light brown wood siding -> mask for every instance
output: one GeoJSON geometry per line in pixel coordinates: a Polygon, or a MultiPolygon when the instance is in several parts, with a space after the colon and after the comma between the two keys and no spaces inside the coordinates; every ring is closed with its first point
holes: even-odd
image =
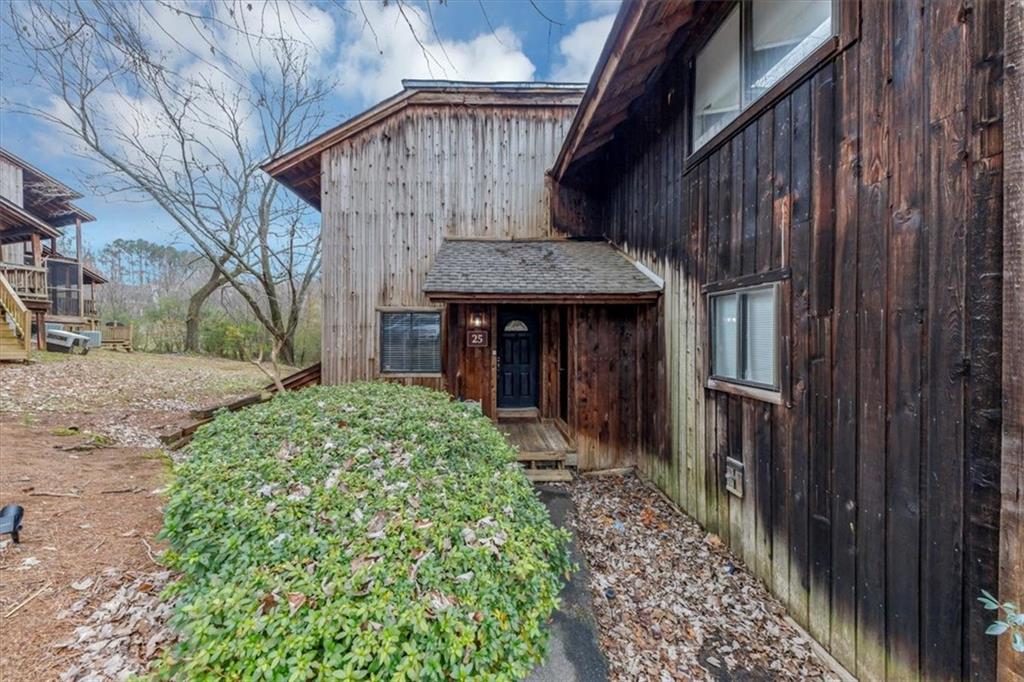
{"type": "MultiPolygon", "coordinates": [[[[545,178],[569,126],[575,106],[475,106],[434,104],[430,106],[412,106],[322,153],[322,213],[324,246],[323,379],[328,384],[379,377],[379,309],[383,307],[434,307],[422,292],[423,281],[445,236],[465,236],[521,239],[551,236],[550,208],[545,178]]],[[[441,389],[443,381],[439,375],[402,379],[441,389]]]]}
{"type": "MultiPolygon", "coordinates": [[[[0,157],[0,195],[19,206],[23,208],[23,173],[21,168],[0,157]]],[[[19,243],[0,246],[0,261],[22,263],[24,256],[24,245],[19,243]]]]}
{"type": "Polygon", "coordinates": [[[23,173],[21,168],[0,157],[0,195],[19,206],[23,208],[23,173]]]}

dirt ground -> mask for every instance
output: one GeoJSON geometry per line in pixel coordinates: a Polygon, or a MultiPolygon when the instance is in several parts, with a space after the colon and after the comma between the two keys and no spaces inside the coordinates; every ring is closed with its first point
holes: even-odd
{"type": "Polygon", "coordinates": [[[230,400],[265,384],[267,380],[252,364],[210,359],[96,351],[84,357],[40,355],[41,361],[27,365],[0,365],[0,505],[15,502],[26,509],[20,545],[11,543],[8,535],[0,539],[0,632],[0,680],[57,680],[82,654],[60,645],[74,640],[97,609],[112,598],[121,586],[160,570],[152,558],[160,549],[154,537],[161,527],[162,491],[170,477],[169,458],[158,448],[161,430],[188,421],[188,411],[230,400]]]}

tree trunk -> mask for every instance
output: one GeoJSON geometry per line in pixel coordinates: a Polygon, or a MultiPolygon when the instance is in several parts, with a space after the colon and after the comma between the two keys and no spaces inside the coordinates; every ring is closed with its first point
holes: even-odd
{"type": "Polygon", "coordinates": [[[226,282],[225,278],[214,268],[208,281],[190,296],[187,309],[184,352],[200,353],[200,334],[201,312],[202,307],[209,297],[226,282]]]}
{"type": "Polygon", "coordinates": [[[280,349],[278,355],[278,361],[282,364],[291,366],[294,362],[294,339],[295,331],[285,333],[284,337],[279,337],[280,349]]]}

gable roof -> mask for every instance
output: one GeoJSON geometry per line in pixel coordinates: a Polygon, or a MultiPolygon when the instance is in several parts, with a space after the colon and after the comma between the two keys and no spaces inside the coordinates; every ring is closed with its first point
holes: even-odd
{"type": "Polygon", "coordinates": [[[645,93],[647,86],[659,73],[674,52],[675,39],[681,29],[692,20],[696,0],[624,0],[617,15],[575,117],[551,172],[556,180],[562,181],[579,161],[599,151],[613,139],[616,127],[631,116],[633,103],[645,93]]]}
{"type": "Polygon", "coordinates": [[[61,231],[30,213],[5,197],[0,196],[0,244],[13,243],[29,240],[33,234],[37,234],[44,238],[58,238],[62,235],[61,231]]]}
{"type": "Polygon", "coordinates": [[[82,194],[64,184],[17,156],[0,147],[0,158],[22,169],[23,201],[23,208],[56,228],[74,223],[77,218],[85,222],[95,221],[95,217],[71,203],[73,200],[83,198],[82,194]]]}
{"type": "Polygon", "coordinates": [[[529,296],[532,301],[549,298],[654,298],[663,287],[651,274],[606,241],[553,239],[549,240],[450,239],[444,241],[427,276],[423,290],[431,299],[520,297],[529,296]]]}
{"type": "Polygon", "coordinates": [[[395,115],[411,106],[465,105],[470,106],[555,106],[577,107],[585,84],[573,83],[523,82],[469,82],[434,80],[403,80],[402,91],[323,133],[297,148],[261,164],[262,169],[316,208],[320,208],[320,155],[327,149],[395,115]]]}

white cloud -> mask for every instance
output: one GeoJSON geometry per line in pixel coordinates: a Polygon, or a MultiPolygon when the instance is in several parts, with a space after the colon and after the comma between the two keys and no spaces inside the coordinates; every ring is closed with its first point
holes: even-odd
{"type": "Polygon", "coordinates": [[[446,40],[438,41],[425,13],[416,7],[394,4],[386,6],[368,3],[364,6],[365,18],[361,15],[349,23],[345,44],[340,47],[338,71],[342,88],[353,91],[370,104],[401,91],[401,79],[413,78],[494,81],[531,81],[536,68],[522,50],[521,42],[512,30],[506,27],[497,27],[493,33],[487,31],[465,41],[446,40]]]}
{"type": "Polygon", "coordinates": [[[587,82],[590,78],[615,18],[615,13],[582,22],[559,42],[559,50],[563,56],[559,66],[553,71],[552,78],[559,81],[587,82]]]}

